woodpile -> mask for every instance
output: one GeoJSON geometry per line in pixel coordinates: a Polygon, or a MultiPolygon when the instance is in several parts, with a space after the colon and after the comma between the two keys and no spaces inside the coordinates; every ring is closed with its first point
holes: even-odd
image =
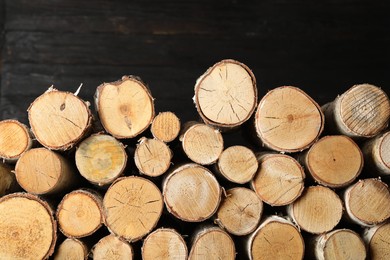
{"type": "Polygon", "coordinates": [[[75,93],[50,88],[33,102],[28,109],[29,126],[14,119],[6,119],[0,122],[0,259],[125,259],[366,259],[386,259],[390,253],[390,133],[388,127],[390,116],[390,102],[386,93],[378,87],[368,84],[355,85],[322,107],[306,93],[297,87],[283,86],[275,88],[259,99],[255,76],[247,66],[235,60],[222,60],[211,67],[195,82],[194,101],[201,120],[183,123],[174,111],[155,111],[152,90],[137,76],[124,76],[120,81],[100,84],[94,95],[95,111],[75,93]],[[236,134],[248,135],[241,140],[236,134]]]}

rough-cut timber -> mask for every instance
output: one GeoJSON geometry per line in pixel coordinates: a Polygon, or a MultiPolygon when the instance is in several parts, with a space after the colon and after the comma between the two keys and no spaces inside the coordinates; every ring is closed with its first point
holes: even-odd
{"type": "Polygon", "coordinates": [[[56,251],[54,256],[54,260],[87,260],[88,256],[88,249],[86,245],[81,241],[77,239],[73,239],[67,238],[59,245],[56,251]]]}
{"type": "Polygon", "coordinates": [[[76,190],[66,194],[58,206],[56,215],[60,231],[66,236],[73,238],[79,238],[91,235],[97,230],[98,230],[103,223],[102,197],[96,193],[85,190],[76,190]]]}
{"type": "Polygon", "coordinates": [[[93,259],[96,260],[132,260],[134,256],[132,247],[129,243],[113,235],[109,235],[99,240],[97,244],[93,247],[92,251],[93,259]]]}
{"type": "Polygon", "coordinates": [[[180,137],[182,144],[183,149],[188,158],[196,163],[203,165],[209,165],[216,162],[221,154],[223,150],[223,138],[219,130],[205,124],[200,123],[191,121],[186,123],[183,129],[183,133],[180,137]]]}
{"type": "Polygon", "coordinates": [[[32,141],[31,134],[27,126],[23,124],[16,120],[4,120],[0,122],[0,158],[7,162],[11,163],[15,163],[20,157],[22,153],[28,150],[32,147],[32,141]]]}
{"type": "Polygon", "coordinates": [[[312,186],[307,188],[301,196],[292,204],[288,205],[287,210],[288,214],[301,229],[313,234],[319,234],[330,231],[340,222],[343,212],[343,207],[342,202],[338,195],[331,189],[321,186],[312,186]]]}
{"type": "Polygon", "coordinates": [[[258,170],[252,181],[250,183],[251,187],[264,202],[272,206],[283,206],[291,203],[299,197],[304,189],[304,184],[305,174],[303,168],[295,159],[290,156],[282,154],[264,153],[257,156],[259,164],[258,170]]]}
{"type": "Polygon", "coordinates": [[[201,222],[211,217],[217,210],[220,203],[222,190],[213,174],[208,169],[196,164],[191,163],[180,166],[167,175],[163,182],[163,194],[166,207],[169,212],[176,217],[182,220],[190,222],[201,222]]]}
{"type": "Polygon", "coordinates": [[[296,152],[304,150],[310,147],[319,137],[322,132],[324,125],[324,116],[319,105],[304,92],[296,87],[288,86],[282,86],[274,89],[268,92],[261,100],[258,106],[255,116],[255,126],[257,134],[262,144],[271,149],[282,152],[296,152]]]}
{"type": "Polygon", "coordinates": [[[255,110],[257,103],[257,90],[255,77],[251,70],[246,65],[234,60],[223,60],[210,67],[197,81],[195,87],[195,93],[194,100],[199,114],[205,123],[218,127],[229,129],[240,125],[249,119],[255,110]]]}
{"type": "Polygon", "coordinates": [[[326,117],[327,124],[331,127],[333,131],[355,138],[363,137],[366,138],[375,136],[387,127],[390,117],[390,101],[386,93],[376,86],[369,84],[358,84],[360,85],[355,85],[331,102],[322,106],[326,117]]]}
{"type": "Polygon", "coordinates": [[[337,135],[333,136],[326,136],[317,141],[313,146],[300,157],[300,160],[315,181],[322,185],[334,188],[344,187],[352,183],[359,175],[363,167],[364,161],[363,155],[357,144],[349,137],[341,135],[337,135]]]}
{"type": "Polygon", "coordinates": [[[188,256],[188,250],[185,242],[182,236],[173,229],[161,228],[156,230],[150,234],[146,237],[143,243],[142,250],[142,260],[153,260],[157,259],[164,260],[169,260],[173,259],[178,260],[186,260],[188,256]]]}
{"type": "Polygon", "coordinates": [[[153,98],[148,88],[138,77],[132,76],[123,76],[122,79],[115,82],[105,83],[97,87],[95,94],[95,105],[101,122],[106,131],[115,137],[120,139],[127,138],[132,138],[143,132],[151,123],[154,117],[154,105],[153,98]]]}
{"type": "Polygon", "coordinates": [[[9,166],[1,162],[0,163],[0,197],[5,195],[9,193],[9,192],[13,192],[18,187],[16,183],[16,179],[14,174],[9,166]]]}
{"type": "Polygon", "coordinates": [[[343,196],[346,210],[348,217],[354,222],[362,226],[369,227],[381,223],[390,218],[390,192],[387,184],[377,179],[363,179],[346,189],[343,196]]]}
{"type": "Polygon", "coordinates": [[[51,87],[43,94],[37,98],[35,100],[30,106],[28,110],[28,117],[31,128],[37,140],[44,146],[50,149],[57,150],[66,150],[71,148],[86,135],[91,126],[92,117],[89,105],[74,94],[69,92],[59,91],[51,87]]]}
{"type": "Polygon", "coordinates": [[[56,231],[57,229],[52,210],[47,203],[38,198],[37,196],[26,193],[14,193],[0,198],[0,228],[1,232],[0,239],[0,259],[45,259],[53,254],[57,236],[56,231]]]}
{"type": "Polygon", "coordinates": [[[255,155],[252,150],[244,146],[236,145],[237,146],[232,146],[226,149],[222,152],[216,165],[216,169],[218,173],[228,180],[235,183],[242,184],[249,182],[255,174],[258,168],[258,162],[255,155]]]}
{"type": "Polygon", "coordinates": [[[231,237],[226,232],[219,228],[214,226],[208,226],[200,228],[194,233],[192,239],[192,244],[188,260],[222,259],[225,260],[231,260],[235,259],[236,253],[235,245],[231,237]]]}
{"type": "Polygon", "coordinates": [[[368,247],[369,256],[371,260],[379,260],[388,259],[390,255],[390,222],[385,222],[385,223],[378,225],[366,229],[363,235],[363,239],[364,239],[368,247]]]}
{"type": "Polygon", "coordinates": [[[77,174],[68,160],[58,153],[42,147],[32,149],[22,154],[15,167],[15,173],[17,181],[22,188],[28,192],[35,194],[52,194],[62,192],[72,187],[75,183],[77,179],[77,174]]]}
{"type": "Polygon", "coordinates": [[[154,118],[150,129],[153,136],[155,138],[159,140],[167,143],[173,141],[179,135],[181,126],[179,118],[172,112],[167,111],[169,112],[164,112],[160,113],[154,118]]]}
{"type": "Polygon", "coordinates": [[[144,174],[152,177],[156,177],[161,175],[167,171],[171,164],[171,160],[173,155],[171,151],[167,145],[162,141],[155,139],[149,139],[144,137],[140,139],[140,140],[135,150],[134,156],[135,164],[141,174],[144,174]]]}
{"type": "Polygon", "coordinates": [[[163,203],[162,194],[155,184],[148,180],[140,177],[131,176],[117,179],[109,188],[104,196],[103,203],[105,219],[105,224],[112,233],[119,237],[131,242],[138,240],[150,232],[156,225],[162,213],[163,207],[163,203]]]}
{"type": "Polygon", "coordinates": [[[127,162],[127,155],[125,150],[123,144],[110,135],[101,134],[97,134],[89,137],[81,142],[76,151],[75,159],[76,165],[81,175],[93,184],[100,186],[110,184],[124,172],[127,162]]]}
{"type": "Polygon", "coordinates": [[[363,145],[362,150],[365,156],[365,163],[371,168],[368,168],[371,174],[376,175],[380,174],[381,175],[390,175],[390,131],[388,131],[368,141],[363,145]]]}
{"type": "Polygon", "coordinates": [[[215,222],[222,228],[233,235],[240,236],[246,235],[254,231],[258,226],[262,215],[263,209],[263,203],[253,190],[242,187],[237,187],[226,191],[226,197],[222,201],[220,206],[217,212],[215,222]]]}
{"type": "Polygon", "coordinates": [[[269,259],[282,260],[286,259],[299,260],[303,259],[305,248],[304,241],[298,228],[291,222],[279,216],[270,216],[263,221],[257,230],[250,235],[245,242],[246,244],[246,251],[250,260],[265,260],[269,259]]]}

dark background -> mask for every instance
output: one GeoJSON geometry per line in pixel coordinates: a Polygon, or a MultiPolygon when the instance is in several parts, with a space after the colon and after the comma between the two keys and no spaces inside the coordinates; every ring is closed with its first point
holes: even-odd
{"type": "Polygon", "coordinates": [[[196,118],[196,111],[191,100],[196,79],[217,61],[227,58],[237,59],[250,67],[256,76],[261,97],[267,90],[283,85],[293,85],[301,88],[309,94],[321,105],[331,100],[354,84],[361,83],[370,83],[380,86],[389,94],[390,42],[390,3],[386,2],[354,0],[342,1],[303,1],[291,0],[241,1],[122,1],[96,0],[88,1],[72,0],[0,0],[1,55],[0,64],[0,119],[15,118],[27,123],[26,110],[31,102],[52,84],[60,90],[75,91],[81,83],[85,84],[80,96],[90,102],[97,86],[103,82],[110,82],[129,74],[138,75],[148,84],[156,101],[156,111],[170,110],[176,112],[183,121],[196,118]]]}

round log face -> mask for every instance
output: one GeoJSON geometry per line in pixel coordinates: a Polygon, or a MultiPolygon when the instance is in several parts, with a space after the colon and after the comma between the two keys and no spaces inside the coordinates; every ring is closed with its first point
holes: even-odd
{"type": "Polygon", "coordinates": [[[151,126],[151,130],[152,134],[155,138],[159,140],[167,143],[172,141],[179,135],[180,129],[180,121],[179,119],[174,113],[170,112],[162,112],[157,115],[154,119],[151,126]]]}
{"type": "Polygon", "coordinates": [[[382,141],[380,144],[379,151],[380,157],[383,163],[388,169],[389,173],[390,171],[390,132],[387,132],[383,137],[382,141]]]}
{"type": "Polygon", "coordinates": [[[134,256],[133,254],[133,250],[130,244],[124,241],[113,235],[109,235],[102,238],[98,242],[94,247],[92,251],[93,257],[94,260],[132,260],[134,256]]]}
{"type": "Polygon", "coordinates": [[[386,223],[386,224],[381,225],[376,231],[369,242],[368,247],[369,245],[369,252],[372,260],[387,259],[390,254],[390,249],[389,245],[390,241],[390,223],[386,223]]]}
{"type": "Polygon", "coordinates": [[[0,122],[0,158],[7,159],[18,159],[22,153],[28,150],[31,146],[32,141],[31,140],[30,135],[26,126],[15,120],[5,120],[0,122]]]}
{"type": "Polygon", "coordinates": [[[88,255],[88,251],[86,247],[81,241],[74,239],[69,239],[69,238],[63,241],[58,248],[56,253],[54,257],[54,260],[66,260],[70,259],[75,260],[86,260],[88,255]]]}

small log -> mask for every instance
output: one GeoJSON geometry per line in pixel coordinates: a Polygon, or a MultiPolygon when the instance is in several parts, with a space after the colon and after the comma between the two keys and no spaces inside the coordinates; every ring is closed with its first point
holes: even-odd
{"type": "Polygon", "coordinates": [[[240,236],[246,235],[254,231],[258,227],[262,214],[263,208],[263,204],[259,197],[256,194],[256,193],[249,189],[241,187],[237,187],[226,191],[226,198],[223,199],[219,208],[217,212],[215,222],[222,228],[233,235],[240,236]]]}
{"type": "Polygon", "coordinates": [[[374,85],[368,84],[358,84],[360,85],[355,85],[339,96],[333,101],[323,106],[323,108],[326,118],[327,123],[331,126],[333,131],[354,138],[367,138],[375,136],[387,127],[390,117],[390,100],[384,91],[374,85]]]}
{"type": "Polygon", "coordinates": [[[366,259],[367,255],[366,248],[364,242],[360,236],[352,230],[346,229],[338,229],[333,231],[320,235],[315,238],[314,245],[314,252],[316,259],[321,260],[332,260],[347,259],[362,260],[366,259]]]}
{"type": "Polygon", "coordinates": [[[70,163],[64,157],[57,153],[46,148],[34,148],[22,154],[15,167],[15,173],[17,181],[22,188],[28,192],[35,194],[53,194],[63,192],[72,187],[77,179],[76,173],[70,163]]]}
{"type": "Polygon", "coordinates": [[[4,120],[0,122],[0,159],[2,159],[6,162],[11,163],[15,163],[20,157],[22,153],[30,149],[33,143],[32,139],[32,135],[26,125],[23,124],[16,120],[4,120]]]}
{"type": "Polygon", "coordinates": [[[388,259],[390,254],[390,222],[386,222],[381,224],[368,228],[364,231],[363,238],[368,246],[368,250],[371,260],[381,260],[388,259]]]}
{"type": "Polygon", "coordinates": [[[73,239],[67,238],[60,244],[54,256],[54,260],[87,260],[88,258],[88,249],[86,245],[81,241],[77,239],[73,239]]]}
{"type": "Polygon", "coordinates": [[[112,233],[119,237],[132,242],[140,239],[151,231],[156,225],[162,213],[163,207],[163,202],[162,195],[157,186],[150,181],[140,177],[131,176],[117,179],[109,188],[104,196],[103,203],[105,219],[105,224],[112,233]]]}
{"type": "Polygon", "coordinates": [[[263,145],[273,150],[284,152],[296,152],[304,150],[310,147],[319,137],[322,132],[324,125],[324,116],[319,105],[304,92],[296,87],[288,86],[282,86],[274,89],[270,91],[263,97],[258,106],[255,116],[255,128],[258,136],[263,145]]]}
{"type": "Polygon", "coordinates": [[[290,204],[299,197],[304,189],[304,184],[305,174],[303,168],[295,159],[288,155],[267,153],[268,154],[259,154],[258,159],[259,163],[259,167],[257,172],[250,184],[251,187],[264,202],[272,206],[282,206],[290,204]]]}
{"type": "Polygon", "coordinates": [[[1,162],[0,163],[0,197],[1,197],[11,192],[16,191],[17,187],[17,182],[15,176],[10,167],[5,164],[1,162]]]}
{"type": "Polygon", "coordinates": [[[225,178],[230,181],[235,183],[242,184],[249,182],[255,174],[258,168],[258,163],[255,155],[252,150],[244,146],[236,145],[237,146],[232,146],[226,149],[222,152],[216,165],[217,172],[225,178]]]}
{"type": "Polygon", "coordinates": [[[211,66],[197,81],[195,87],[195,92],[194,101],[199,114],[205,123],[218,127],[227,129],[239,126],[249,119],[255,110],[257,103],[257,90],[255,77],[251,70],[246,65],[234,60],[223,60],[211,66]]]}
{"type": "Polygon", "coordinates": [[[294,224],[284,218],[277,216],[270,216],[264,220],[257,230],[250,235],[245,242],[247,254],[250,260],[259,259],[269,259],[282,260],[286,259],[299,260],[303,259],[305,248],[304,241],[300,232],[294,224]]]}
{"type": "Polygon", "coordinates": [[[1,232],[0,241],[0,259],[45,259],[53,254],[57,236],[56,231],[57,229],[52,210],[47,203],[38,198],[37,196],[26,193],[14,193],[0,198],[0,228],[1,232]]]}
{"type": "Polygon", "coordinates": [[[113,235],[109,235],[99,240],[97,244],[93,247],[92,251],[93,259],[96,260],[103,260],[116,259],[120,260],[125,259],[130,260],[134,258],[133,249],[129,243],[113,235]]]}
{"type": "Polygon", "coordinates": [[[362,150],[365,156],[365,161],[369,167],[369,171],[374,172],[374,174],[385,175],[390,176],[390,131],[388,131],[368,141],[363,145],[362,150]]]}
{"type": "Polygon", "coordinates": [[[163,174],[167,171],[170,166],[172,157],[172,153],[168,146],[162,141],[155,139],[149,139],[144,137],[140,139],[140,140],[136,148],[134,155],[135,164],[138,169],[141,173],[151,177],[155,177],[159,176],[163,174]]]}
{"type": "Polygon", "coordinates": [[[142,133],[151,123],[154,117],[154,105],[153,98],[148,88],[138,77],[132,76],[123,76],[122,79],[115,82],[105,83],[97,87],[95,95],[95,105],[101,122],[106,131],[118,139],[128,138],[132,138],[142,133]]]}
{"type": "Polygon", "coordinates": [[[180,260],[186,260],[188,256],[188,252],[186,244],[182,236],[172,229],[162,228],[156,230],[150,234],[146,237],[143,243],[142,250],[142,259],[147,260],[156,260],[154,259],[167,260],[173,259],[180,260]]]}
{"type": "Polygon", "coordinates": [[[343,212],[343,208],[342,201],[334,191],[328,188],[321,186],[312,186],[307,188],[303,194],[292,204],[288,205],[287,210],[288,214],[301,229],[313,234],[319,234],[330,231],[340,222],[343,212]]]}
{"type": "Polygon", "coordinates": [[[377,179],[363,179],[346,189],[343,196],[346,210],[348,216],[351,221],[365,227],[369,227],[383,222],[390,218],[390,192],[387,184],[377,179]]]}
{"type": "Polygon", "coordinates": [[[236,253],[235,245],[233,240],[226,232],[219,228],[214,226],[210,226],[208,227],[204,227],[195,232],[192,238],[192,245],[188,260],[219,259],[228,260],[235,259],[236,253]]]}
{"type": "Polygon", "coordinates": [[[208,169],[196,164],[190,163],[181,166],[169,173],[163,181],[163,194],[166,207],[169,212],[176,217],[184,221],[193,222],[201,222],[211,217],[217,210],[220,203],[222,190],[213,174],[208,169]]]}
{"type": "Polygon", "coordinates": [[[72,93],[68,92],[59,91],[51,87],[50,89],[36,99],[30,106],[28,110],[28,117],[31,128],[36,138],[41,144],[49,149],[56,150],[67,150],[71,148],[83,138],[89,130],[91,126],[92,117],[88,104],[72,93]]]}
{"type": "Polygon", "coordinates": [[[172,112],[162,112],[157,115],[154,119],[151,125],[150,129],[153,136],[155,138],[166,143],[173,141],[179,135],[180,129],[181,127],[179,118],[172,112]]]}
{"type": "Polygon", "coordinates": [[[64,196],[64,197],[58,206],[56,214],[60,231],[66,236],[70,238],[79,238],[89,236],[99,229],[103,223],[103,219],[102,200],[101,196],[96,193],[85,190],[75,190],[64,196]]]}
{"type": "Polygon", "coordinates": [[[207,165],[212,164],[216,162],[220,156],[223,150],[223,138],[220,132],[212,127],[207,125],[195,122],[189,122],[184,125],[183,133],[180,138],[182,145],[184,151],[188,158],[196,163],[203,165],[207,165]]]}
{"type": "Polygon", "coordinates": [[[123,144],[110,135],[101,134],[97,134],[89,137],[81,142],[76,151],[75,157],[76,165],[81,175],[90,182],[96,185],[101,186],[110,184],[124,172],[127,162],[127,155],[123,144]]]}
{"type": "Polygon", "coordinates": [[[325,136],[318,141],[306,152],[301,156],[300,160],[316,182],[325,186],[336,188],[344,187],[352,183],[359,175],[363,167],[364,161],[363,155],[357,144],[350,137],[339,135],[334,136],[325,136]]]}

